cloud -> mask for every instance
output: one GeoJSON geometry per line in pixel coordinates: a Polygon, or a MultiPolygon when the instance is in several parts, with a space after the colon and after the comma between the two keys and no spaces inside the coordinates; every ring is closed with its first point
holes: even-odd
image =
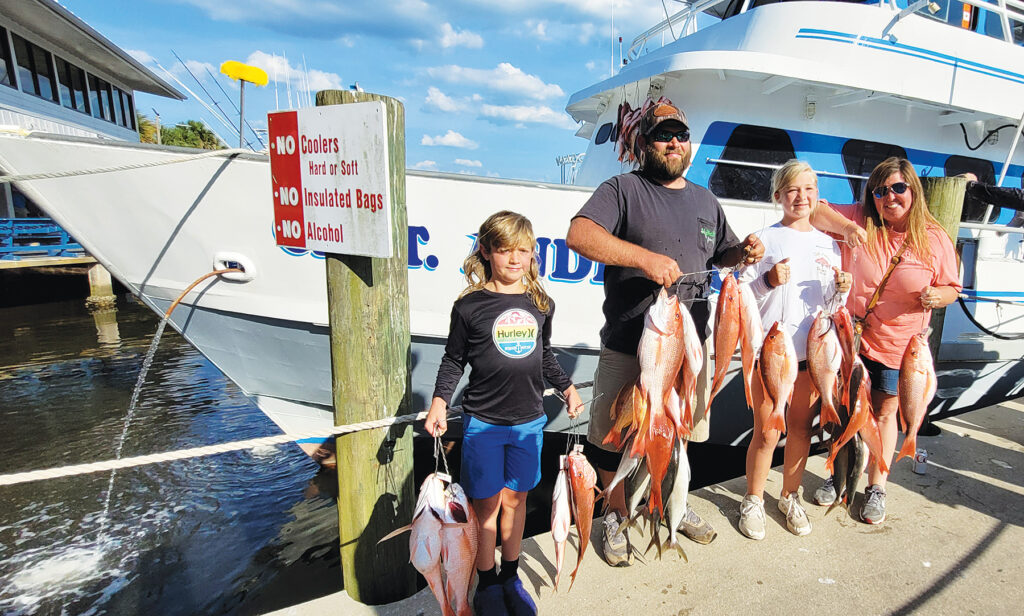
{"type": "Polygon", "coordinates": [[[441,91],[437,88],[432,86],[428,88],[428,94],[425,103],[426,107],[448,112],[453,112],[458,111],[465,106],[441,91]]]}
{"type": "Polygon", "coordinates": [[[423,160],[412,165],[412,169],[425,170],[437,170],[437,163],[432,160],[423,160]]]}
{"type": "Polygon", "coordinates": [[[424,135],[421,141],[421,145],[432,146],[445,146],[469,149],[475,149],[479,147],[477,143],[465,137],[459,133],[449,129],[445,135],[432,137],[424,135]]]}
{"type": "Polygon", "coordinates": [[[344,89],[340,75],[315,69],[305,70],[301,64],[292,65],[286,57],[257,50],[249,55],[245,63],[259,67],[266,71],[271,82],[286,83],[290,82],[293,88],[304,91],[307,87],[311,91],[315,91],[331,89],[344,89]]]}
{"type": "Polygon", "coordinates": [[[496,91],[512,93],[539,100],[565,96],[564,92],[557,84],[546,84],[541,78],[526,73],[509,63],[503,62],[493,69],[477,69],[451,65],[427,68],[428,75],[452,83],[466,83],[489,88],[496,91]]]}
{"type": "Polygon", "coordinates": [[[441,26],[442,33],[440,39],[440,43],[443,48],[449,48],[461,45],[470,48],[479,48],[483,47],[484,41],[481,36],[467,30],[457,31],[447,22],[441,26]]]}
{"type": "Polygon", "coordinates": [[[526,23],[528,34],[542,40],[547,40],[547,22],[542,20],[539,21],[535,20],[527,20],[526,23]]]}
{"type": "Polygon", "coordinates": [[[482,167],[482,163],[478,160],[460,159],[455,159],[454,163],[461,166],[472,167],[482,167]]]}
{"type": "Polygon", "coordinates": [[[142,64],[153,65],[156,63],[156,59],[152,55],[145,51],[141,50],[127,49],[126,52],[142,64]]]}
{"type": "Polygon", "coordinates": [[[546,106],[501,106],[484,104],[481,108],[481,114],[486,117],[494,118],[514,122],[547,124],[561,128],[574,129],[579,126],[563,112],[554,110],[546,106]]]}

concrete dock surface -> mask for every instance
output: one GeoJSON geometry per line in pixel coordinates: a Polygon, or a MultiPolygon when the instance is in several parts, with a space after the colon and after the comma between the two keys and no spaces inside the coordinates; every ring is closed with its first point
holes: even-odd
{"type": "MultiPolygon", "coordinates": [[[[912,473],[913,461],[905,459],[894,465],[887,489],[887,519],[875,527],[852,519],[840,508],[825,517],[825,510],[809,500],[825,476],[823,454],[809,459],[801,496],[814,530],[803,538],[789,533],[777,504],[782,479],[778,467],[772,470],[766,487],[767,537],[761,541],[748,540],[737,530],[739,503],[746,490],[743,476],[690,493],[690,505],[718,530],[718,538],[705,547],[679,536],[690,562],[684,562],[674,551],[657,560],[654,550],[628,568],[609,568],[598,555],[600,526],[597,520],[574,587],[568,592],[569,576],[577,559],[575,526],[571,531],[559,593],[553,592],[553,543],[549,533],[525,540],[519,573],[542,614],[595,616],[609,614],[770,614],[791,615],[809,613],[884,614],[938,613],[953,614],[1018,614],[1024,612],[1024,408],[1021,399],[936,422],[942,434],[918,438],[918,447],[929,451],[926,475],[912,473]]],[[[406,600],[384,606],[364,606],[342,592],[272,613],[281,616],[337,614],[356,615],[434,615],[442,612],[427,588],[406,600]]],[[[644,550],[650,537],[629,533],[634,546],[644,550]]]]}

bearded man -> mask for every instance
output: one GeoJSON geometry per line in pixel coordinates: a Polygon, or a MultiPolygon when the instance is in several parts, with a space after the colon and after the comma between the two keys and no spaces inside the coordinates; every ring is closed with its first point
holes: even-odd
{"type": "MultiPolygon", "coordinates": [[[[639,376],[639,364],[636,355],[646,311],[663,287],[678,295],[682,306],[688,307],[704,343],[710,314],[706,298],[710,292],[712,266],[727,267],[760,261],[765,249],[756,235],[739,242],[729,226],[719,202],[710,191],[687,181],[683,176],[691,160],[690,133],[684,112],[664,101],[649,108],[639,123],[640,169],[613,177],[601,184],[572,220],[567,236],[567,246],[589,259],[606,264],[604,279],[605,299],[603,306],[605,322],[600,334],[602,346],[594,379],[594,401],[589,422],[587,456],[596,467],[603,486],[611,483],[621,455],[611,446],[601,444],[613,424],[609,413],[620,387],[639,376]]],[[[623,482],[608,497],[609,511],[603,522],[603,555],[611,566],[629,565],[627,540],[617,529],[627,515],[623,482]]],[[[709,437],[709,424],[704,413],[709,365],[708,361],[698,380],[698,401],[691,440],[701,442],[709,437]]],[[[701,544],[711,543],[717,532],[690,508],[683,521],[683,535],[701,544]]]]}

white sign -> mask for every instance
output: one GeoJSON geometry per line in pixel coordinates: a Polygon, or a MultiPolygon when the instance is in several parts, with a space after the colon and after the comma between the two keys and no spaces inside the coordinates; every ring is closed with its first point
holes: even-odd
{"type": "Polygon", "coordinates": [[[275,236],[277,245],[333,253],[388,258],[393,257],[387,136],[385,105],[381,100],[361,103],[334,105],[268,114],[273,198],[275,218],[275,236]]]}

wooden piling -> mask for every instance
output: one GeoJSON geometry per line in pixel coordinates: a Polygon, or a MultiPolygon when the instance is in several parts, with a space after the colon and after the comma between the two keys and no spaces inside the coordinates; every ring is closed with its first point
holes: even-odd
{"type": "Polygon", "coordinates": [[[116,298],[113,292],[113,286],[112,279],[109,272],[100,264],[96,264],[88,269],[88,279],[90,290],[90,294],[86,301],[87,306],[96,308],[100,308],[113,306],[116,302],[116,298]]]}
{"type": "MultiPolygon", "coordinates": [[[[963,204],[968,179],[961,177],[921,177],[925,198],[928,204],[929,210],[949,236],[954,246],[956,246],[963,204]]],[[[932,311],[930,326],[932,330],[929,340],[929,346],[934,360],[938,361],[939,344],[941,340],[944,319],[946,308],[939,308],[932,311]]]]}
{"type": "MultiPolygon", "coordinates": [[[[407,261],[408,245],[405,176],[405,140],[404,107],[397,99],[368,93],[330,90],[316,93],[317,106],[382,100],[386,107],[394,256],[389,259],[330,254],[326,255],[335,424],[341,425],[411,413],[411,349],[407,261]]],[[[406,598],[416,591],[416,574],[410,565],[407,535],[376,545],[380,537],[411,521],[414,503],[412,427],[407,424],[390,429],[362,431],[337,437],[338,505],[341,558],[344,587],[351,598],[366,604],[382,604],[406,598]]]]}

